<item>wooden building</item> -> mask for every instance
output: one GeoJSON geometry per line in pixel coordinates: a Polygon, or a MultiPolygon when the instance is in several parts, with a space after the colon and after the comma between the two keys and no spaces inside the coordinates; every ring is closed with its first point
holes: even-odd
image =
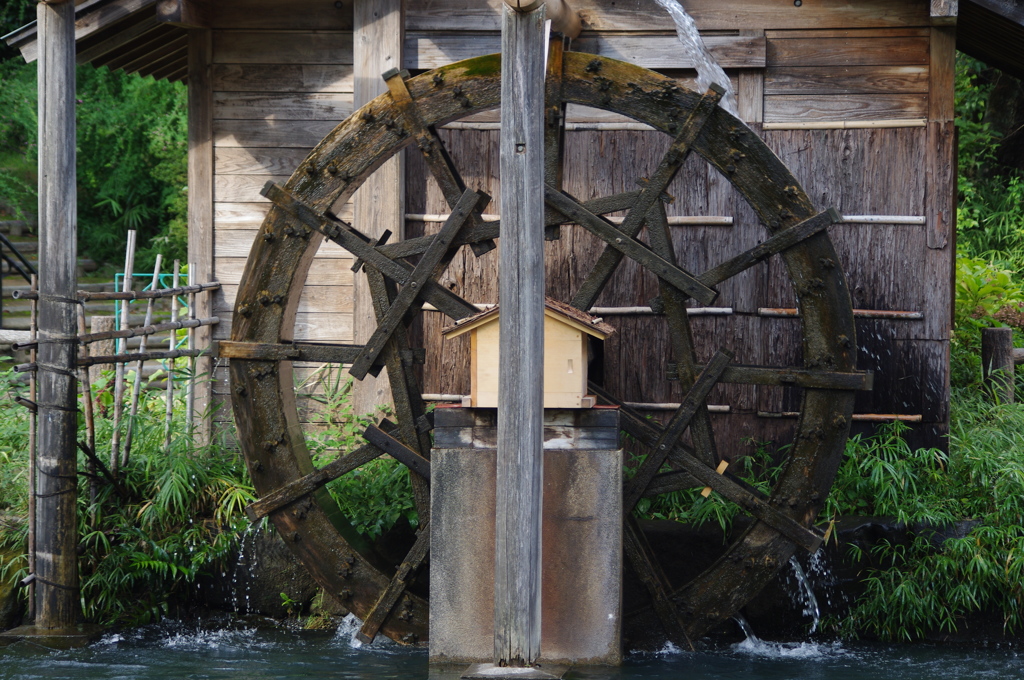
{"type": "MultiPolygon", "coordinates": [[[[920,443],[942,445],[948,422],[950,337],[955,223],[954,56],[957,47],[1010,71],[1024,72],[1022,10],[1007,0],[968,0],[952,0],[682,0],[738,92],[739,114],[789,166],[821,210],[835,206],[847,219],[831,229],[859,316],[860,368],[875,371],[875,391],[859,396],[856,412],[908,417],[920,443]]],[[[392,66],[418,71],[499,50],[499,0],[79,0],[76,31],[79,61],[189,83],[190,262],[197,280],[217,280],[225,284],[204,315],[229,317],[244,264],[268,206],[259,191],[268,180],[284,181],[325,135],[359,105],[385,89],[379,75],[392,66]]],[[[742,364],[802,365],[795,295],[776,260],[726,282],[713,310],[694,310],[693,327],[706,360],[719,346],[731,350],[742,364]]],[[[596,306],[617,332],[605,342],[604,384],[622,399],[657,406],[679,402],[683,393],[673,381],[667,327],[650,309],[657,282],[626,261],[596,306]]],[[[675,245],[684,269],[700,272],[764,239],[765,232],[725,179],[699,158],[691,158],[670,189],[675,245]]],[[[635,122],[595,110],[569,110],[563,187],[582,200],[628,190],[652,169],[667,147],[667,137],[635,122]]],[[[632,61],[692,84],[694,75],[667,14],[651,0],[574,0],[585,29],[571,49],[632,61]]],[[[392,231],[410,237],[436,231],[448,208],[414,146],[402,160],[385,165],[350,205],[335,210],[365,232],[392,231]]],[[[295,338],[352,343],[370,314],[355,289],[351,255],[325,242],[312,266],[296,321],[295,338]]],[[[718,428],[726,456],[742,438],[783,438],[799,400],[795,389],[720,384],[711,395],[726,426],[718,428]]],[[[468,184],[497,198],[498,124],[494,114],[449,124],[440,134],[468,184]]],[[[443,316],[428,312],[423,327],[425,393],[468,394],[468,338],[442,339],[443,316]]],[[[548,248],[548,295],[566,301],[602,249],[599,242],[581,229],[569,226],[548,248]]],[[[464,248],[443,278],[446,285],[472,303],[496,303],[496,252],[478,257],[464,248]]],[[[30,60],[36,57],[34,25],[6,37],[30,60]]],[[[216,366],[212,398],[227,398],[226,371],[216,366]]],[[[213,333],[227,339],[231,323],[222,322],[213,333]]],[[[214,418],[230,422],[230,410],[222,409],[214,418]]]]}

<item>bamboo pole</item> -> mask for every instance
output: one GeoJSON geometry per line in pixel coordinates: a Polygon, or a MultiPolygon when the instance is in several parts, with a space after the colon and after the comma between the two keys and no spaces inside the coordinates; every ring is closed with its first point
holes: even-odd
{"type": "MultiPolygon", "coordinates": [[[[165,451],[169,452],[171,445],[173,410],[173,393],[174,359],[167,360],[166,410],[165,419],[165,451]]],[[[179,299],[176,295],[171,298],[171,324],[177,323],[179,308],[179,299]]],[[[180,261],[175,259],[173,268],[172,288],[178,288],[180,273],[180,261]]],[[[177,336],[176,329],[171,329],[168,341],[168,352],[175,350],[177,336]]]]}
{"type": "MultiPolygon", "coordinates": [[[[114,402],[114,409],[110,464],[110,472],[116,479],[119,470],[121,437],[120,430],[120,423],[123,412],[123,402],[125,367],[124,363],[117,363],[115,367],[114,402]]],[[[131,290],[136,240],[136,234],[135,230],[129,230],[126,251],[124,278],[122,285],[122,292],[127,292],[131,290]]],[[[120,312],[120,329],[128,328],[129,323],[129,311],[130,301],[124,300],[120,312]]],[[[122,353],[126,347],[125,340],[119,340],[117,344],[117,352],[122,353]]]]}
{"type": "MultiPolygon", "coordinates": [[[[142,377],[144,365],[144,360],[140,359],[136,364],[136,374],[133,386],[128,426],[121,461],[122,466],[127,466],[130,454],[142,385],[142,377]]],[[[155,291],[159,285],[159,278],[162,261],[162,255],[157,253],[150,288],[155,291]]],[[[144,327],[149,327],[152,323],[155,302],[155,298],[148,298],[144,323],[144,327]]],[[[139,355],[144,356],[147,350],[149,334],[144,334],[141,338],[139,355]]]]}
{"type": "MultiPolygon", "coordinates": [[[[88,365],[81,365],[79,372],[79,379],[83,401],[82,406],[86,428],[87,445],[91,451],[95,452],[95,423],[92,392],[91,388],[90,371],[88,365]]],[[[98,480],[96,476],[97,472],[95,463],[90,459],[87,465],[87,470],[91,475],[89,484],[90,492],[90,503],[95,504],[98,491],[98,480]]],[[[86,318],[84,305],[78,305],[78,330],[80,339],[85,333],[86,329],[86,318]]],[[[79,351],[81,358],[88,355],[88,345],[80,343],[79,351]]]]}
{"type": "Polygon", "coordinates": [[[530,667],[539,659],[541,624],[541,540],[543,433],[544,248],[544,110],[547,39],[545,10],[542,4],[535,11],[523,12],[504,6],[502,32],[502,94],[500,150],[502,237],[499,245],[502,328],[499,338],[499,382],[495,549],[494,665],[499,666],[530,667]]]}
{"type": "MultiPolygon", "coordinates": [[[[36,552],[36,464],[37,448],[36,443],[38,418],[37,409],[31,409],[29,416],[29,452],[28,482],[29,496],[28,519],[28,569],[30,574],[34,574],[36,570],[35,558],[36,552]]],[[[34,298],[30,305],[30,341],[36,343],[38,330],[38,303],[34,298]]],[[[33,404],[37,403],[37,381],[35,371],[29,375],[29,399],[33,404]]],[[[35,581],[29,584],[29,617],[34,621],[36,608],[35,593],[35,581]]],[[[37,275],[31,275],[30,285],[33,292],[37,291],[37,275]]],[[[30,351],[29,356],[32,363],[37,362],[37,351],[34,346],[30,351]]]]}
{"type": "Polygon", "coordinates": [[[150,336],[170,330],[176,330],[200,327],[219,324],[220,318],[215,316],[201,319],[189,320],[183,320],[132,328],[121,331],[109,331],[87,334],[80,339],[82,343],[92,343],[103,340],[150,336]]]}
{"type": "MultiPolygon", "coordinates": [[[[194,420],[193,413],[195,398],[195,374],[197,363],[192,356],[189,361],[189,368],[186,385],[186,432],[192,437],[194,420]]],[[[190,321],[196,320],[196,293],[191,291],[188,295],[188,317],[190,321]]],[[[194,328],[190,327],[187,336],[187,349],[191,352],[195,350],[195,333],[194,328]]],[[[194,286],[194,268],[190,266],[188,273],[188,286],[194,286]]]]}
{"type": "Polygon", "coordinates": [[[77,226],[75,94],[75,4],[67,1],[37,4],[37,24],[39,39],[38,79],[39,201],[39,317],[38,334],[39,432],[37,457],[35,566],[33,574],[36,582],[36,629],[66,630],[77,624],[81,614],[77,557],[77,408],[75,366],[76,346],[77,226]]]}

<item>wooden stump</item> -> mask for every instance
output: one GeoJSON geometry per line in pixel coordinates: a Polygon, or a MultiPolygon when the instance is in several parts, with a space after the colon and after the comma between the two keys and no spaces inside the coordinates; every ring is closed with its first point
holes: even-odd
{"type": "Polygon", "coordinates": [[[1013,347],[1013,332],[1011,328],[987,328],[982,330],[982,358],[983,380],[987,388],[1003,403],[1014,403],[1014,387],[1015,367],[1013,347]]]}

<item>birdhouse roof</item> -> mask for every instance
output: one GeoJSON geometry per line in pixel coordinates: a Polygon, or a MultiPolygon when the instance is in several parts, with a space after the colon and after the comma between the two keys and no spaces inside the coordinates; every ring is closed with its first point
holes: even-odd
{"type": "MultiPolygon", "coordinates": [[[[565,303],[545,297],[545,314],[565,324],[592,336],[603,340],[615,331],[614,327],[604,322],[601,318],[592,316],[565,303]]],[[[447,338],[453,338],[498,319],[500,307],[497,305],[491,308],[473,316],[462,319],[447,327],[442,332],[447,338]]]]}

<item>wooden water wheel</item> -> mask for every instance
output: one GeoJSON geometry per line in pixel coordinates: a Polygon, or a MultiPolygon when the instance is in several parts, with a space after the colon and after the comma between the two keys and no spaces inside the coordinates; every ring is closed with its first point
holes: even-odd
{"type": "MultiPolygon", "coordinates": [[[[626,63],[553,47],[548,71],[547,170],[548,225],[578,224],[608,244],[594,268],[569,302],[580,309],[589,309],[623,257],[633,259],[658,277],[663,309],[686,398],[664,428],[623,406],[623,429],[652,451],[624,491],[628,508],[647,495],[706,485],[746,510],[755,520],[709,569],[674,591],[634,521],[626,521],[626,556],[652,596],[653,608],[673,640],[694,639],[736,612],[772,578],[798,547],[815,551],[823,537],[811,526],[831,486],[849,431],[855,390],[869,387],[870,377],[855,370],[854,322],[849,294],[826,228],[839,219],[834,211],[818,213],[792,175],[754,132],[717,105],[720,92],[694,93],[666,76],[626,63]],[[714,300],[716,285],[776,254],[782,258],[799,298],[804,362],[802,367],[744,366],[743,359],[720,351],[705,365],[698,365],[686,307],[688,299],[704,305],[714,300]],[[803,387],[801,414],[781,477],[768,497],[715,470],[719,462],[706,403],[710,388],[718,382],[803,387]],[[626,115],[673,138],[668,152],[639,190],[579,202],[558,186],[565,105],[573,103],[626,115]],[[699,154],[733,184],[766,227],[764,239],[707,271],[695,275],[677,266],[661,196],[690,152],[699,154]],[[616,211],[628,211],[621,225],[601,217],[616,211]],[[649,243],[637,238],[646,224],[649,243]],[[692,446],[680,440],[688,428],[692,446]]],[[[385,74],[389,89],[330,132],[283,186],[268,185],[264,193],[274,204],[250,253],[236,302],[231,342],[222,343],[220,354],[229,358],[234,411],[240,440],[260,500],[249,509],[253,518],[268,516],[320,585],[365,621],[362,633],[367,640],[379,632],[406,644],[426,641],[429,602],[406,589],[428,551],[429,537],[425,521],[408,556],[399,568],[384,564],[358,539],[323,486],[386,452],[409,466],[421,519],[429,517],[427,486],[431,427],[414,367],[420,352],[409,344],[409,322],[427,303],[454,320],[473,315],[477,309],[437,282],[458,249],[469,245],[478,255],[492,248],[501,226],[479,217],[489,198],[466,187],[434,128],[500,105],[500,54],[466,60],[410,78],[404,71],[385,74]],[[357,379],[387,366],[398,423],[367,429],[367,444],[321,469],[313,469],[298,420],[291,368],[293,361],[345,363],[357,379]],[[375,242],[331,213],[331,206],[347,199],[385,160],[409,146],[417,146],[453,212],[438,234],[391,243],[375,242]],[[366,273],[379,325],[372,339],[362,346],[293,342],[295,314],[311,260],[324,237],[351,251],[366,273]]],[[[602,399],[616,404],[615,396],[599,390],[602,399]]]]}

